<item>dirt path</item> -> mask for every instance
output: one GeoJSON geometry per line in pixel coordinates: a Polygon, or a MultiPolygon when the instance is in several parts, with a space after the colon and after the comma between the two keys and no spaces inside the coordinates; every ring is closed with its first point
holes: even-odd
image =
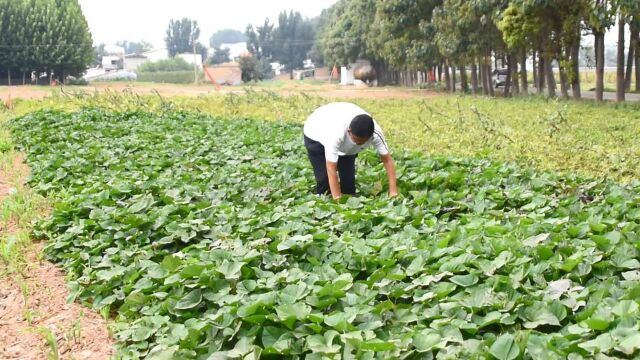
{"type": "MultiPolygon", "coordinates": [[[[54,350],[61,359],[107,359],[113,355],[113,341],[109,336],[106,321],[94,311],[76,303],[66,304],[69,291],[64,280],[64,273],[53,264],[41,258],[43,243],[29,243],[24,254],[28,264],[22,275],[12,273],[0,279],[0,359],[47,359],[54,350]]],[[[19,154],[13,157],[0,173],[0,205],[21,186],[15,181],[23,181],[30,171],[19,154]]],[[[0,222],[0,236],[15,237],[18,229],[17,221],[11,217],[9,220],[0,222]]],[[[4,273],[5,263],[0,259],[0,273],[4,273]]]]}

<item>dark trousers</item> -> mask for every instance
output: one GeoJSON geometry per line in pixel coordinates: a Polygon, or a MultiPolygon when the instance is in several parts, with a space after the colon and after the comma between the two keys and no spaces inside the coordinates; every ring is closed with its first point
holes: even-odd
{"type": "MultiPolygon", "coordinates": [[[[325,149],[321,143],[304,136],[304,141],[308,154],[309,159],[313,167],[314,175],[316,182],[316,192],[319,194],[326,194],[330,192],[329,184],[326,166],[325,149]]],[[[341,191],[344,194],[354,195],[356,190],[355,183],[355,160],[358,155],[347,155],[345,156],[339,156],[337,166],[340,183],[341,191]]]]}

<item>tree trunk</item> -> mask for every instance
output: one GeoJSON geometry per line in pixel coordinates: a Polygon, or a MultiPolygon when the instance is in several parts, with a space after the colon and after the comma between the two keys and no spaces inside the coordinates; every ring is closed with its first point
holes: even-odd
{"type": "Polygon", "coordinates": [[[541,95],[544,91],[545,83],[545,77],[546,59],[543,54],[541,50],[539,53],[538,51],[538,86],[537,84],[538,91],[541,95]]]}
{"type": "Polygon", "coordinates": [[[488,65],[486,63],[486,57],[482,57],[480,68],[481,76],[483,91],[483,95],[488,96],[490,95],[489,89],[491,85],[487,78],[487,69],[488,65]]]}
{"type": "Polygon", "coordinates": [[[528,91],[527,66],[527,61],[526,49],[523,48],[521,51],[521,61],[520,72],[521,90],[522,94],[527,95],[528,95],[528,91]]]}
{"type": "Polygon", "coordinates": [[[9,67],[7,68],[8,74],[8,86],[11,86],[12,85],[11,76],[11,68],[9,67]]]}
{"type": "Polygon", "coordinates": [[[631,89],[631,85],[633,73],[633,65],[637,43],[637,35],[639,34],[632,29],[631,34],[629,45],[627,62],[626,66],[625,85],[625,91],[629,92],[631,89]]]}
{"type": "Polygon", "coordinates": [[[461,90],[464,94],[465,93],[468,91],[468,83],[466,71],[466,66],[464,65],[460,65],[459,67],[461,83],[461,90]]]}
{"type": "Polygon", "coordinates": [[[636,81],[635,88],[637,92],[640,92],[640,34],[638,29],[635,29],[636,37],[636,42],[635,63],[635,79],[636,81]]]}
{"type": "Polygon", "coordinates": [[[507,62],[507,76],[504,88],[503,96],[506,97],[510,97],[511,95],[511,91],[512,73],[513,69],[512,68],[512,60],[511,56],[509,56],[507,62]]]}
{"type": "Polygon", "coordinates": [[[581,98],[580,70],[579,65],[580,40],[577,40],[575,44],[572,45],[570,49],[571,67],[571,79],[570,79],[573,95],[574,100],[580,100],[581,98]]]}
{"type": "Polygon", "coordinates": [[[26,73],[24,70],[22,73],[22,85],[25,85],[26,83],[26,73]]]}
{"type": "Polygon", "coordinates": [[[554,76],[552,65],[552,58],[548,55],[545,54],[544,65],[544,66],[546,77],[548,96],[551,97],[556,97],[556,82],[554,76]]]}
{"type": "Polygon", "coordinates": [[[562,97],[565,99],[569,98],[568,90],[569,86],[569,81],[566,66],[563,62],[560,62],[559,71],[560,74],[561,90],[562,97]]]}
{"type": "Polygon", "coordinates": [[[537,55],[536,51],[533,51],[532,56],[532,66],[533,66],[532,70],[534,86],[539,94],[539,91],[540,93],[538,78],[538,73],[537,69],[538,69],[537,59],[537,55]]]}
{"type": "Polygon", "coordinates": [[[517,53],[513,53],[515,54],[510,55],[509,61],[511,65],[512,70],[511,75],[511,79],[513,90],[513,94],[517,96],[520,94],[520,84],[519,77],[518,64],[518,60],[517,53]]]}
{"type": "Polygon", "coordinates": [[[492,82],[492,76],[491,55],[491,50],[489,50],[488,55],[487,68],[486,70],[487,82],[489,86],[489,95],[492,97],[496,96],[495,95],[495,91],[492,82]]]}
{"type": "Polygon", "coordinates": [[[478,80],[477,67],[475,59],[473,61],[472,59],[471,70],[471,83],[472,85],[471,90],[473,95],[477,95],[478,91],[478,80]]]}
{"type": "Polygon", "coordinates": [[[625,102],[625,87],[624,70],[625,72],[624,63],[624,54],[625,24],[624,17],[619,13],[618,30],[618,37],[617,60],[617,65],[616,88],[616,102],[625,102]]]}
{"type": "Polygon", "coordinates": [[[452,83],[451,85],[452,93],[455,93],[456,91],[457,75],[455,63],[450,66],[451,70],[451,77],[452,83]]]}
{"type": "Polygon", "coordinates": [[[447,92],[451,92],[451,75],[450,77],[448,62],[444,67],[444,73],[446,85],[446,90],[447,92]]]}
{"type": "Polygon", "coordinates": [[[604,80],[604,32],[594,32],[595,39],[595,43],[596,59],[596,102],[603,102],[604,80]]]}

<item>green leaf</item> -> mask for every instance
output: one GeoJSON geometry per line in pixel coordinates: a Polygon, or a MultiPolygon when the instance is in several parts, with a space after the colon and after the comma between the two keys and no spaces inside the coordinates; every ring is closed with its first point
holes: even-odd
{"type": "Polygon", "coordinates": [[[616,346],[616,349],[622,352],[627,355],[631,356],[638,350],[640,350],[640,333],[635,333],[630,335],[621,341],[619,345],[616,346]]]}
{"type": "Polygon", "coordinates": [[[412,261],[407,268],[405,272],[408,276],[412,276],[423,270],[424,265],[425,261],[421,254],[418,254],[412,261]]]}
{"type": "Polygon", "coordinates": [[[473,274],[469,274],[465,275],[458,275],[454,276],[449,279],[451,282],[460,286],[467,287],[474,285],[478,283],[479,279],[477,275],[473,274]]]}
{"type": "Polygon", "coordinates": [[[230,261],[224,260],[220,266],[216,270],[220,273],[227,279],[239,279],[241,274],[241,269],[244,263],[240,262],[230,261]]]}
{"type": "Polygon", "coordinates": [[[443,340],[440,334],[436,333],[431,330],[425,330],[415,334],[413,337],[413,344],[418,352],[425,352],[433,350],[442,348],[446,345],[446,341],[443,340]]]}
{"type": "Polygon", "coordinates": [[[514,337],[510,334],[504,334],[499,337],[496,340],[490,348],[490,353],[499,360],[511,360],[516,358],[519,356],[520,350],[515,341],[514,337]]]}
{"type": "Polygon", "coordinates": [[[176,303],[175,308],[181,310],[185,310],[194,308],[199,305],[202,301],[202,292],[199,288],[190,292],[182,298],[176,303]]]}
{"type": "Polygon", "coordinates": [[[139,342],[147,339],[152,336],[155,332],[156,330],[150,327],[140,327],[135,329],[132,335],[131,339],[132,341],[139,342]]]}
{"type": "Polygon", "coordinates": [[[591,354],[601,353],[605,353],[612,349],[614,344],[614,340],[609,333],[598,335],[595,339],[578,344],[579,347],[587,351],[591,354]]]}
{"type": "Polygon", "coordinates": [[[389,351],[393,350],[397,347],[393,342],[385,341],[374,339],[375,340],[363,341],[360,345],[360,350],[365,350],[377,352],[389,351]]]}
{"type": "Polygon", "coordinates": [[[638,303],[633,300],[622,300],[612,308],[612,313],[620,317],[634,316],[638,313],[639,309],[638,303]]]}

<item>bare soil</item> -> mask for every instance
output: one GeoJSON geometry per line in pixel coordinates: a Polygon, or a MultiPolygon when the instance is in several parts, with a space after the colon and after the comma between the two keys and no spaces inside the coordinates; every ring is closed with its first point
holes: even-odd
{"type": "MultiPolygon", "coordinates": [[[[23,275],[12,273],[0,278],[0,359],[48,359],[53,347],[47,343],[44,333],[48,330],[54,335],[58,349],[57,353],[61,359],[109,359],[113,354],[113,339],[110,338],[106,321],[94,311],[76,303],[67,304],[66,300],[69,294],[69,290],[65,283],[64,273],[53,264],[41,258],[43,243],[32,243],[27,248],[25,256],[29,264],[23,275]]],[[[0,205],[16,188],[21,186],[29,172],[28,166],[23,162],[24,158],[21,154],[16,154],[10,162],[9,167],[0,172],[0,205]]],[[[10,219],[5,223],[0,223],[0,234],[10,236],[18,230],[15,219],[10,219]]],[[[0,274],[5,264],[0,259],[0,274]]]]}

